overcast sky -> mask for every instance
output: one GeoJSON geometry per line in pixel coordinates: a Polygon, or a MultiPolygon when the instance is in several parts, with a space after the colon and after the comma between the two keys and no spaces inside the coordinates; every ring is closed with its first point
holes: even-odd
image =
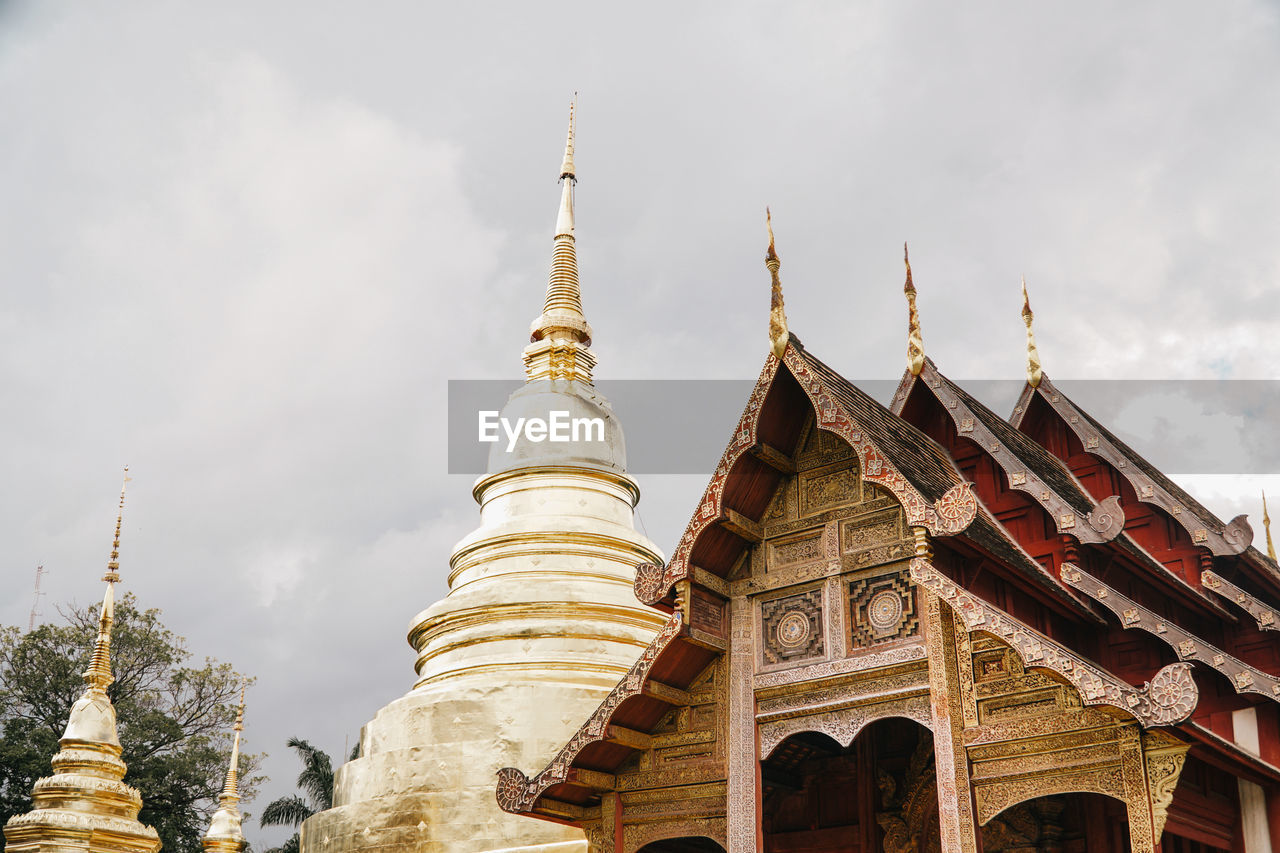
{"type": "MultiPolygon", "coordinates": [[[[468,477],[445,473],[446,380],[518,377],[529,322],[540,312],[553,232],[567,100],[579,91],[577,234],[586,313],[595,330],[599,378],[754,378],[766,352],[765,204],[772,205],[791,327],[817,355],[854,379],[897,379],[905,361],[901,244],[909,239],[928,352],[953,379],[1022,377],[1019,276],[1027,276],[1045,370],[1070,394],[1072,379],[1277,379],[1280,254],[1280,10],[1275,3],[841,3],[661,4],[459,4],[395,2],[41,4],[0,0],[0,463],[9,481],[0,498],[1,622],[26,626],[36,565],[46,565],[44,616],[59,602],[99,598],[122,464],[133,466],[121,556],[123,588],[159,609],[196,655],[223,658],[256,678],[245,723],[249,749],[270,751],[271,796],[290,789],[298,768],[283,741],[300,735],[339,755],[377,709],[413,684],[412,653],[403,636],[410,617],[444,593],[449,551],[478,520],[468,477]]],[[[669,552],[694,505],[704,477],[642,477],[644,529],[669,552]]],[[[1256,492],[1268,477],[1183,477],[1220,515],[1260,514],[1256,492]]],[[[1127,411],[1128,436],[1182,434],[1182,415],[1127,411]]],[[[1262,427],[1245,417],[1220,426],[1239,443],[1262,427]]]]}

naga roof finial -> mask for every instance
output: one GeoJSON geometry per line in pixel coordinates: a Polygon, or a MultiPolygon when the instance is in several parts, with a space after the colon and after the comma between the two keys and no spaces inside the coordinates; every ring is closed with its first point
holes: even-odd
{"type": "Polygon", "coordinates": [[[904,262],[906,270],[904,289],[908,304],[909,314],[908,346],[907,357],[908,368],[912,375],[918,376],[922,371],[924,364],[924,350],[916,298],[917,292],[913,282],[909,258],[907,243],[904,241],[904,262]]]}
{"type": "Polygon", "coordinates": [[[772,351],[780,360],[783,356],[789,339],[789,331],[784,306],[781,284],[779,274],[780,260],[776,252],[771,220],[771,210],[766,207],[766,222],[769,240],[765,263],[771,274],[771,297],[769,335],[772,351]]]}
{"type": "Polygon", "coordinates": [[[84,674],[84,680],[90,688],[105,691],[114,680],[110,667],[110,651],[111,631],[114,615],[114,598],[113,587],[119,580],[119,552],[125,491],[128,481],[128,466],[125,466],[112,547],[106,573],[102,576],[106,585],[99,622],[99,628],[89,667],[84,674]]]}
{"type": "Polygon", "coordinates": [[[1024,276],[1022,282],[1022,291],[1024,298],[1024,303],[1021,314],[1026,328],[1027,346],[1027,380],[1032,388],[1037,388],[1043,377],[1042,367],[1033,332],[1033,314],[1030,304],[1024,276]]]}
{"type": "Polygon", "coordinates": [[[1267,509],[1267,505],[1265,491],[1262,492],[1264,530],[1266,534],[1267,552],[1269,557],[1275,562],[1277,558],[1276,551],[1273,542],[1270,525],[1270,520],[1267,509]]]}

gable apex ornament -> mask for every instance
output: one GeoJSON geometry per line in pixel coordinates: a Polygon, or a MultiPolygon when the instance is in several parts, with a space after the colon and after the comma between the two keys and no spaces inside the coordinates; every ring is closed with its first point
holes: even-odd
{"type": "Polygon", "coordinates": [[[766,221],[769,239],[765,263],[771,274],[771,293],[769,335],[772,351],[780,360],[783,356],[790,336],[784,307],[782,290],[779,274],[780,260],[776,252],[774,237],[771,224],[771,210],[766,207],[766,221]]]}
{"type": "Polygon", "coordinates": [[[1024,303],[1021,313],[1026,330],[1027,346],[1027,378],[1029,385],[1033,388],[1037,388],[1043,377],[1042,365],[1034,337],[1033,328],[1033,321],[1034,315],[1030,306],[1025,277],[1022,277],[1022,292],[1024,299],[1024,303]]]}
{"type": "Polygon", "coordinates": [[[919,316],[916,299],[917,292],[913,282],[909,259],[907,242],[904,242],[904,262],[906,270],[906,276],[903,290],[908,302],[909,320],[907,362],[910,373],[915,376],[919,376],[924,366],[925,357],[919,316]]]}
{"type": "Polygon", "coordinates": [[[1266,538],[1267,549],[1267,553],[1271,560],[1276,561],[1277,556],[1271,533],[1270,520],[1267,508],[1265,489],[1262,493],[1263,515],[1263,521],[1266,538]]]}

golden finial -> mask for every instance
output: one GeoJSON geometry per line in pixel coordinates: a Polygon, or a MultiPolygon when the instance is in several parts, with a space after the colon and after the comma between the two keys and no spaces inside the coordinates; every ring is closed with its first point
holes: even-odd
{"type": "Polygon", "coordinates": [[[567,178],[576,181],[575,170],[573,159],[574,149],[574,126],[575,122],[574,115],[576,107],[577,92],[575,92],[569,108],[569,121],[565,152],[560,176],[561,180],[567,178]]]}
{"type": "MultiPolygon", "coordinates": [[[[576,95],[575,101],[571,102],[565,152],[561,167],[562,195],[554,237],[553,260],[546,293],[543,313],[531,324],[531,343],[548,340],[576,342],[588,347],[591,342],[591,331],[583,313],[574,238],[574,189],[576,174],[573,160],[574,148],[576,95]]],[[[575,362],[581,362],[576,370],[571,372],[574,377],[590,381],[591,358],[579,358],[575,355],[575,362]]],[[[530,379],[540,373],[535,364],[526,358],[526,369],[530,379]]]]}
{"type": "Polygon", "coordinates": [[[916,299],[917,292],[913,283],[912,274],[909,259],[907,243],[904,241],[904,262],[906,269],[906,277],[904,285],[904,293],[907,298],[909,313],[909,327],[907,360],[908,368],[912,375],[918,376],[924,367],[924,353],[920,322],[916,299]]]}
{"type": "Polygon", "coordinates": [[[1027,374],[1028,382],[1032,388],[1036,388],[1040,384],[1043,374],[1041,363],[1033,332],[1033,313],[1029,303],[1029,299],[1025,280],[1023,276],[1022,281],[1022,291],[1024,298],[1024,305],[1021,313],[1026,328],[1027,344],[1027,374]]]}
{"type": "Polygon", "coordinates": [[[113,585],[119,581],[119,550],[125,492],[128,481],[128,466],[125,466],[112,547],[107,569],[103,579],[106,585],[100,617],[98,634],[88,670],[84,673],[84,679],[90,688],[105,691],[114,679],[110,669],[110,649],[111,629],[114,613],[114,602],[113,585]]]}
{"type": "Polygon", "coordinates": [[[1265,490],[1262,492],[1263,512],[1263,522],[1266,535],[1267,549],[1268,556],[1275,562],[1277,558],[1276,550],[1273,541],[1270,526],[1270,520],[1267,509],[1265,490]]]}
{"type": "Polygon", "coordinates": [[[776,252],[771,222],[771,210],[766,207],[766,221],[769,238],[769,243],[766,256],[766,266],[771,274],[771,300],[769,334],[773,353],[780,359],[784,356],[789,337],[789,332],[785,313],[782,290],[779,276],[780,260],[776,252]]]}
{"type": "Polygon", "coordinates": [[[234,733],[232,751],[223,791],[220,797],[220,803],[225,806],[239,801],[238,790],[238,764],[241,733],[243,729],[243,723],[245,704],[245,691],[247,684],[247,679],[242,679],[239,704],[233,729],[234,733]]]}

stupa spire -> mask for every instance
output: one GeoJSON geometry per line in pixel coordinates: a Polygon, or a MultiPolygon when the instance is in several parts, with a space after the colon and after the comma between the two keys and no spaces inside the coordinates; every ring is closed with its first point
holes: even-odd
{"type": "Polygon", "coordinates": [[[769,334],[772,351],[780,360],[783,356],[789,337],[789,333],[779,273],[780,267],[780,260],[776,252],[771,220],[771,211],[766,207],[766,222],[769,240],[765,263],[771,274],[771,296],[769,334]]]}
{"type": "Polygon", "coordinates": [[[114,680],[110,667],[110,654],[111,628],[114,617],[114,584],[119,581],[119,553],[123,511],[126,488],[129,481],[128,469],[126,465],[118,506],[118,510],[112,546],[106,572],[103,577],[106,587],[100,614],[99,628],[89,667],[84,674],[84,678],[90,689],[105,691],[114,680]]]}
{"type": "Polygon", "coordinates": [[[1025,280],[1023,276],[1022,283],[1022,291],[1024,298],[1024,303],[1021,314],[1026,328],[1027,346],[1027,379],[1032,388],[1038,387],[1043,376],[1042,367],[1033,332],[1033,313],[1029,303],[1029,299],[1025,280]]]}
{"type": "Polygon", "coordinates": [[[242,682],[240,700],[233,729],[234,733],[232,749],[223,790],[219,797],[219,807],[212,817],[208,831],[202,838],[202,847],[211,853],[238,853],[246,844],[241,825],[242,817],[238,809],[240,798],[238,790],[238,765],[245,704],[245,683],[242,682]]]}
{"type": "Polygon", "coordinates": [[[1267,509],[1267,505],[1265,491],[1262,492],[1263,512],[1263,522],[1266,535],[1267,551],[1269,557],[1275,562],[1277,556],[1271,533],[1270,520],[1267,509]]]}
{"type": "Polygon", "coordinates": [[[524,351],[527,379],[573,379],[590,382],[595,361],[594,356],[587,348],[591,342],[591,330],[583,312],[576,254],[575,234],[574,191],[576,184],[576,168],[574,164],[575,122],[576,99],[570,104],[567,137],[559,178],[562,184],[561,199],[555,230],[552,262],[542,314],[532,323],[530,335],[531,345],[524,351]]]}
{"type": "Polygon", "coordinates": [[[916,300],[917,292],[913,282],[909,259],[907,243],[904,241],[904,262],[906,269],[904,289],[908,304],[909,314],[908,346],[907,357],[908,368],[912,375],[918,376],[922,371],[924,364],[924,352],[920,321],[916,300]]]}
{"type": "MultiPolygon", "coordinates": [[[[84,675],[87,687],[71,709],[58,752],[51,760],[53,775],[36,781],[32,790],[33,810],[11,818],[5,826],[6,850],[27,853],[69,853],[74,850],[95,853],[105,849],[101,838],[110,837],[109,848],[120,853],[155,853],[161,847],[157,832],[136,820],[143,803],[139,792],[123,782],[127,769],[123,760],[115,711],[107,691],[113,680],[110,664],[111,629],[114,616],[114,585],[119,579],[119,550],[125,489],[122,485],[111,554],[104,580],[107,584],[90,664],[84,675]]],[[[126,466],[124,484],[130,482],[126,466]]]]}

